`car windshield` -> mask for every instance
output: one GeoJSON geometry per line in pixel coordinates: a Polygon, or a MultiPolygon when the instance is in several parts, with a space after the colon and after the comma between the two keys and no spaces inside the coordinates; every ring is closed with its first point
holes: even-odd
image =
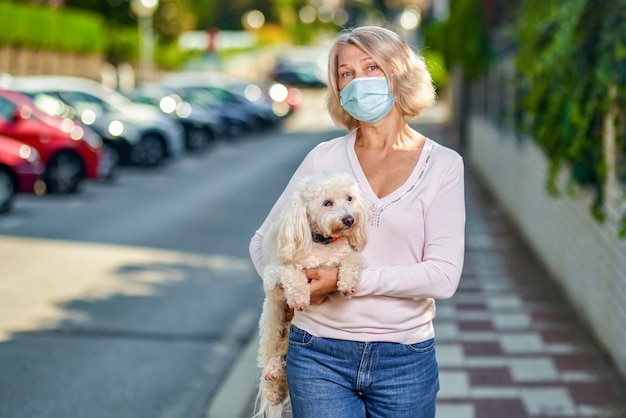
{"type": "Polygon", "coordinates": [[[60,100],[48,94],[42,93],[37,93],[30,96],[38,109],[47,114],[53,116],[57,116],[67,118],[74,118],[75,114],[74,110],[70,107],[66,105],[60,100]]]}
{"type": "Polygon", "coordinates": [[[129,105],[133,103],[131,99],[125,96],[119,92],[110,88],[105,86],[101,86],[97,94],[101,99],[111,106],[117,108],[129,105]]]}
{"type": "Polygon", "coordinates": [[[114,107],[99,97],[86,93],[75,91],[65,91],[61,92],[58,92],[59,97],[64,101],[72,106],[80,113],[86,109],[96,110],[100,113],[107,112],[114,107]]]}
{"type": "Polygon", "coordinates": [[[195,103],[201,106],[221,106],[223,103],[219,98],[210,91],[202,87],[196,88],[184,88],[182,94],[185,98],[187,100],[192,103],[195,103]]]}

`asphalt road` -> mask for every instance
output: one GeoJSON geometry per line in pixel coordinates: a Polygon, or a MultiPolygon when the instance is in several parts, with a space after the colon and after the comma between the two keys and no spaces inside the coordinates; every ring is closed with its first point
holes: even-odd
{"type": "Polygon", "coordinates": [[[13,213],[0,217],[0,418],[205,418],[209,405],[249,340],[255,337],[262,299],[262,286],[248,258],[248,242],[304,154],[317,142],[337,135],[321,111],[321,95],[314,92],[281,131],[265,132],[231,143],[224,142],[200,155],[188,155],[157,170],[123,169],[114,184],[87,182],[81,193],[71,196],[18,196],[13,213]]]}

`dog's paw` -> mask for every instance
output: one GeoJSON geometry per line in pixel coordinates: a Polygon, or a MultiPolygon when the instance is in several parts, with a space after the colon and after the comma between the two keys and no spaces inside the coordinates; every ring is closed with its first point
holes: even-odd
{"type": "Polygon", "coordinates": [[[267,390],[266,391],[265,396],[268,401],[271,405],[278,405],[282,403],[286,398],[287,396],[288,395],[281,390],[275,389],[269,389],[267,390]]]}
{"type": "Polygon", "coordinates": [[[291,308],[298,311],[302,311],[310,305],[310,294],[306,293],[305,294],[296,292],[286,292],[285,296],[286,302],[289,306],[291,308]]]}
{"type": "Polygon", "coordinates": [[[262,375],[265,380],[270,381],[275,380],[283,376],[284,372],[283,368],[272,364],[270,364],[263,369],[263,371],[262,375]]]}
{"type": "Polygon", "coordinates": [[[357,283],[353,282],[348,282],[339,280],[337,284],[339,290],[341,294],[347,297],[351,296],[357,292],[359,287],[357,283]]]}
{"type": "Polygon", "coordinates": [[[288,301],[289,306],[294,310],[297,311],[302,311],[307,308],[310,304],[310,300],[308,298],[306,299],[300,299],[292,300],[291,303],[288,301]]]}

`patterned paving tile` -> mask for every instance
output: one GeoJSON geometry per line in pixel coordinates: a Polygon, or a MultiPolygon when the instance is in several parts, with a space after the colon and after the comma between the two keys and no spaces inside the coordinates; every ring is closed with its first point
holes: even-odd
{"type": "Polygon", "coordinates": [[[520,400],[512,399],[495,399],[493,400],[477,400],[474,404],[476,412],[476,418],[528,418],[529,416],[525,412],[524,408],[520,400]]]}
{"type": "Polygon", "coordinates": [[[496,342],[468,342],[463,344],[463,349],[466,356],[486,356],[503,355],[503,350],[500,344],[496,342]]]}
{"type": "Polygon", "coordinates": [[[494,331],[494,326],[491,321],[474,321],[470,320],[468,321],[459,321],[458,326],[461,331],[494,331]]]}
{"type": "Polygon", "coordinates": [[[508,368],[504,367],[498,368],[473,368],[468,370],[470,386],[510,386],[514,384],[514,381],[508,368]]]}

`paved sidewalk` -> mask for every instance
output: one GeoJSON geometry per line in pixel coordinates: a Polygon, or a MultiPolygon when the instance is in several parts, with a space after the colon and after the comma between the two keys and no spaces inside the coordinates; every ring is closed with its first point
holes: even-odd
{"type": "MultiPolygon", "coordinates": [[[[595,417],[626,418],[626,394],[624,382],[584,328],[573,310],[532,251],[524,242],[502,210],[482,186],[472,171],[466,157],[466,198],[467,224],[465,265],[458,292],[449,300],[438,301],[435,324],[441,388],[438,400],[437,418],[466,418],[595,417]]],[[[442,125],[425,125],[421,131],[437,139],[449,136],[442,125]]]]}
{"type": "MultiPolygon", "coordinates": [[[[582,325],[578,318],[535,255],[525,244],[502,210],[486,192],[470,169],[467,159],[466,190],[467,226],[465,266],[459,289],[451,300],[438,301],[435,325],[441,387],[439,396],[437,418],[540,418],[548,417],[571,418],[579,417],[626,418],[626,385],[582,325]]],[[[450,140],[450,134],[440,122],[418,125],[420,131],[438,141],[458,149],[450,140]]],[[[252,405],[248,402],[247,408],[237,413],[236,418],[251,418],[252,405]]],[[[239,400],[253,389],[240,387],[239,400]]],[[[213,414],[210,418],[229,418],[213,414]]]]}
{"type": "Polygon", "coordinates": [[[437,335],[441,385],[437,418],[613,417],[626,418],[626,401],[623,382],[593,341],[535,256],[525,245],[500,210],[470,175],[468,182],[467,210],[468,214],[466,262],[459,290],[451,300],[439,301],[435,326],[437,335]]]}

